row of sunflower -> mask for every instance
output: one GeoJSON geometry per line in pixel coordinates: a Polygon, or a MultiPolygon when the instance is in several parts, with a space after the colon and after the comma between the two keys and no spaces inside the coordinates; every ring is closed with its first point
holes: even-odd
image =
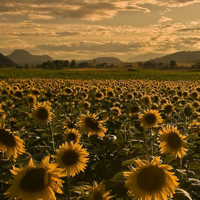
{"type": "Polygon", "coordinates": [[[102,200],[114,199],[121,200],[136,199],[143,200],[190,199],[199,200],[200,155],[199,144],[200,124],[199,120],[200,102],[200,91],[199,82],[180,81],[176,82],[140,80],[123,80],[119,81],[111,80],[102,81],[98,80],[83,81],[77,80],[45,79],[9,79],[0,82],[1,87],[0,92],[0,119],[1,123],[0,134],[0,181],[0,193],[1,199],[23,199],[28,200],[45,199],[79,199],[102,200]]]}

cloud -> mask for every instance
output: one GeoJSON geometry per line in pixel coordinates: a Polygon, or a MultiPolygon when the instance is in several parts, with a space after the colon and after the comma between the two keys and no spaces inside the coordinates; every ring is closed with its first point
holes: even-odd
{"type": "Polygon", "coordinates": [[[31,14],[29,14],[28,17],[29,19],[36,20],[47,20],[54,19],[54,17],[53,16],[45,15],[31,14]]]}

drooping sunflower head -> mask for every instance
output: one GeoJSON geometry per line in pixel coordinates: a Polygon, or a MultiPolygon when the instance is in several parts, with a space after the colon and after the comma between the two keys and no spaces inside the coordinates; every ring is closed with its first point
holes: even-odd
{"type": "Polygon", "coordinates": [[[159,140],[161,151],[161,153],[169,153],[173,155],[177,156],[181,158],[182,157],[186,154],[187,148],[186,150],[187,144],[187,143],[184,139],[186,136],[181,135],[177,129],[177,127],[172,126],[168,125],[165,129],[164,127],[160,132],[159,130],[160,137],[159,135],[159,140]]]}
{"type": "Polygon", "coordinates": [[[44,200],[50,200],[48,199],[56,200],[55,193],[55,192],[60,193],[62,193],[61,187],[63,182],[59,177],[62,175],[61,170],[56,167],[58,166],[54,164],[50,164],[49,161],[50,156],[48,156],[43,159],[41,163],[37,165],[36,166],[31,158],[29,162],[29,163],[25,169],[13,167],[11,171],[13,175],[13,180],[9,181],[11,185],[8,189],[5,194],[9,199],[10,200],[17,198],[18,199],[26,200],[28,199],[35,200],[39,199],[44,200]]]}
{"type": "Polygon", "coordinates": [[[141,126],[143,126],[145,128],[151,128],[158,127],[158,123],[161,123],[162,121],[162,119],[158,111],[157,110],[153,110],[149,109],[151,110],[147,109],[149,110],[144,111],[144,113],[139,115],[139,120],[141,124],[141,126]]]}
{"type": "Polygon", "coordinates": [[[96,135],[102,138],[103,137],[105,136],[105,132],[108,130],[102,126],[102,121],[98,120],[97,116],[94,114],[89,114],[89,113],[88,111],[87,115],[81,114],[79,120],[78,124],[81,130],[84,132],[88,133],[88,136],[95,135],[96,135]]]}
{"type": "Polygon", "coordinates": [[[51,114],[50,110],[51,108],[48,102],[39,103],[39,101],[34,107],[32,114],[34,121],[38,122],[39,123],[45,123],[51,121],[52,112],[51,114]]]}
{"type": "Polygon", "coordinates": [[[26,151],[24,149],[24,144],[23,140],[18,137],[19,136],[15,136],[15,132],[11,133],[10,130],[2,128],[0,128],[0,149],[4,155],[6,159],[9,159],[12,155],[13,159],[15,159],[19,156],[18,155],[22,154],[26,151]]]}
{"type": "Polygon", "coordinates": [[[178,178],[173,174],[174,173],[167,171],[172,169],[172,167],[168,165],[166,165],[160,164],[160,158],[158,157],[151,161],[151,163],[146,160],[139,160],[141,159],[136,160],[137,166],[136,168],[132,168],[132,172],[125,172],[124,174],[127,179],[125,185],[127,188],[130,195],[130,196],[134,196],[134,199],[143,200],[143,199],[154,200],[168,199],[168,196],[172,198],[176,188],[178,187],[178,178]]]}
{"type": "Polygon", "coordinates": [[[89,188],[90,191],[89,200],[108,200],[113,197],[109,195],[109,191],[107,192],[106,193],[105,186],[103,183],[97,184],[97,182],[94,182],[92,187],[89,188]]]}
{"type": "Polygon", "coordinates": [[[80,141],[81,135],[78,130],[77,130],[73,128],[74,129],[66,129],[64,133],[64,140],[68,141],[79,142],[80,141]]]}
{"type": "Polygon", "coordinates": [[[57,150],[57,153],[55,157],[55,163],[58,163],[60,168],[62,168],[65,176],[72,176],[72,177],[79,173],[84,171],[87,165],[88,160],[87,156],[89,155],[86,149],[82,148],[82,145],[80,145],[77,143],[69,142],[71,143],[69,143],[66,142],[61,145],[59,150],[57,150]]]}

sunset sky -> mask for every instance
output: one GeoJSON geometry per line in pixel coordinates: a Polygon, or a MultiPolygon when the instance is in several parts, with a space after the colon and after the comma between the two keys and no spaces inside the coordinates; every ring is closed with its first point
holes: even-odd
{"type": "Polygon", "coordinates": [[[169,54],[178,51],[185,51],[200,50],[200,0],[0,0],[0,53],[7,55],[11,53],[14,49],[24,49],[35,55],[48,55],[55,59],[77,59],[77,60],[94,58],[102,56],[113,56],[125,60],[130,57],[142,54],[149,53],[169,54]]]}

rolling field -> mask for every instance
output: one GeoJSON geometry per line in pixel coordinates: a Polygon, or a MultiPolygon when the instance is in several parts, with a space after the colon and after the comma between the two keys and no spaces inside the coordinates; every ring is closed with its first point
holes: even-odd
{"type": "Polygon", "coordinates": [[[200,84],[199,80],[200,72],[191,72],[184,70],[138,70],[134,71],[120,70],[46,70],[32,69],[24,70],[18,69],[0,69],[0,76],[0,192],[0,199],[43,200],[139,200],[200,200],[200,84]]]}
{"type": "Polygon", "coordinates": [[[56,70],[33,69],[0,69],[0,78],[2,79],[13,78],[49,78],[72,79],[80,79],[84,80],[97,79],[113,79],[117,80],[124,79],[124,80],[129,79],[139,79],[162,80],[199,80],[200,78],[200,71],[191,71],[187,69],[168,70],[144,69],[133,69],[133,71],[130,71],[126,69],[90,69],[82,70],[84,69],[56,70]]]}

